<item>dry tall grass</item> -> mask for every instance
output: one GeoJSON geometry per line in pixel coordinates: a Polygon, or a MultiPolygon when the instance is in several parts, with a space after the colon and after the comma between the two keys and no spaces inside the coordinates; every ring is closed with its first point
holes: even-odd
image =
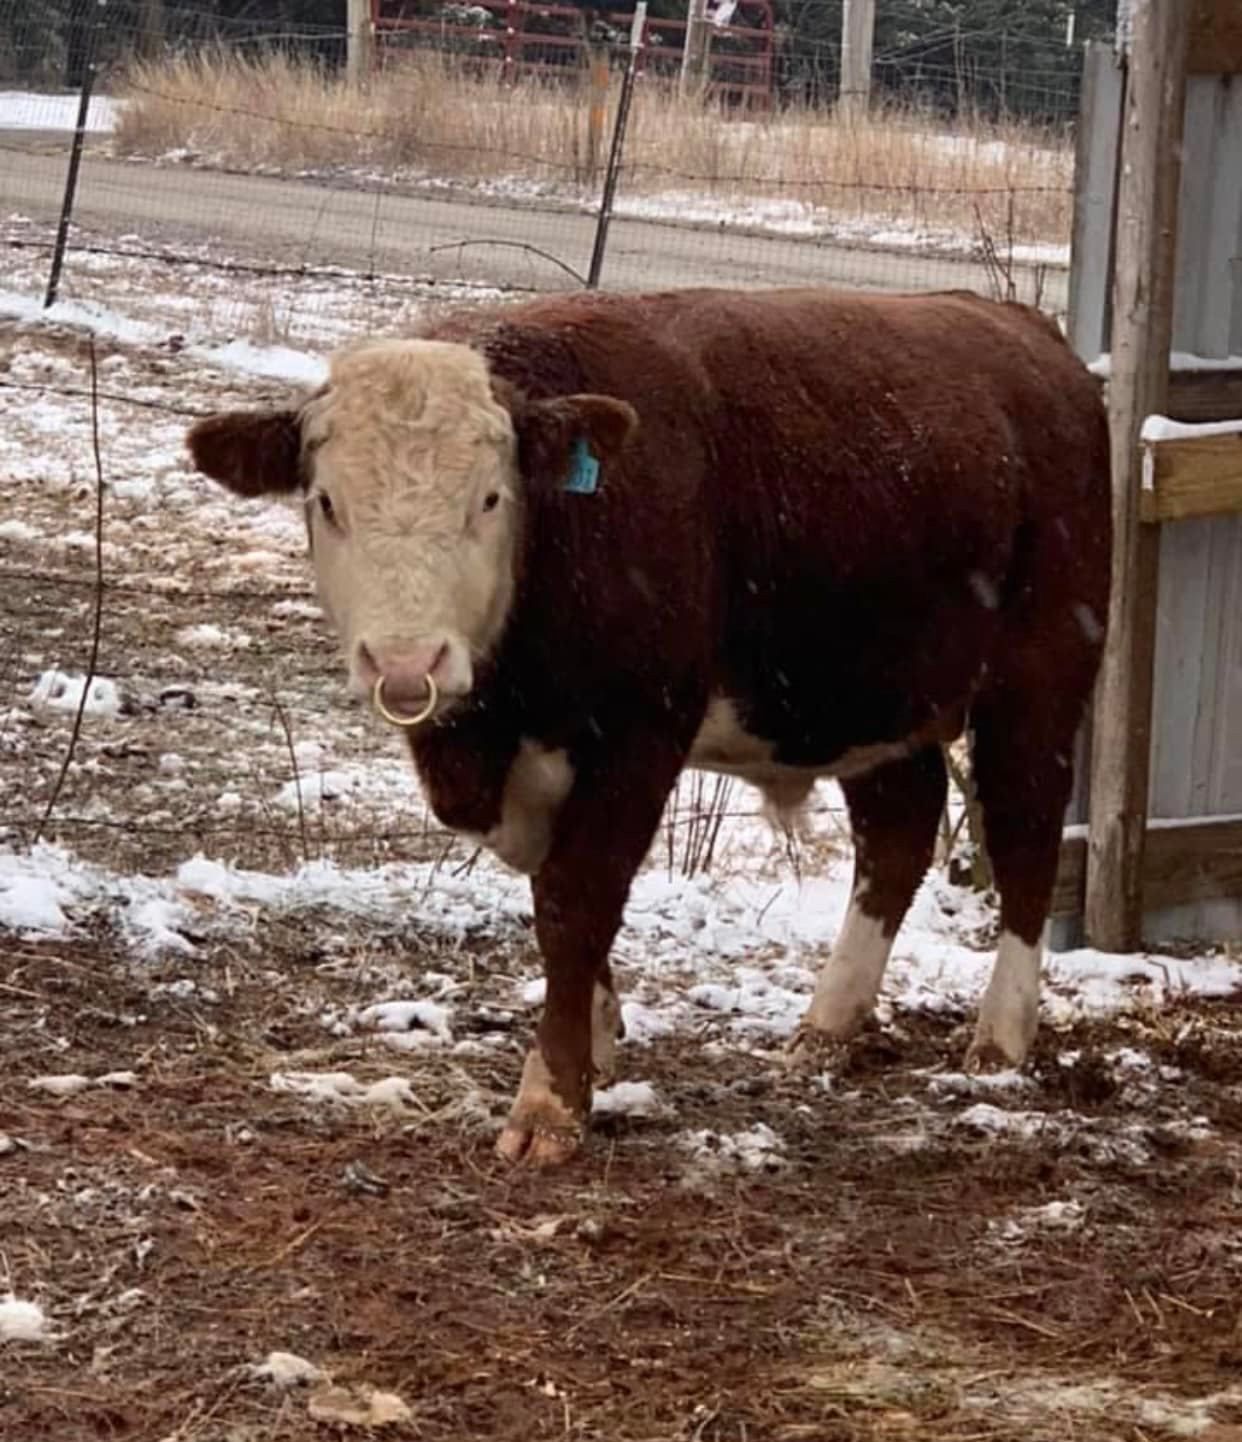
{"type": "MultiPolygon", "coordinates": [[[[122,153],[152,155],[188,150],[216,164],[299,171],[342,168],[494,183],[574,196],[593,180],[587,140],[587,89],[527,82],[517,88],[466,73],[451,57],[421,55],[377,73],[364,88],[279,56],[252,61],[218,50],[157,65],[135,63],[124,80],[115,144],[122,153]]],[[[881,111],[852,124],[820,110],[787,111],[770,118],[738,120],[646,81],[636,97],[625,157],[623,195],[675,196],[680,209],[734,206],[758,222],[776,220],[874,229],[877,225],[974,234],[979,224],[1023,242],[1065,243],[1069,229],[1072,152],[1065,142],[1022,127],[969,126],[948,132],[909,112],[881,111]]]]}

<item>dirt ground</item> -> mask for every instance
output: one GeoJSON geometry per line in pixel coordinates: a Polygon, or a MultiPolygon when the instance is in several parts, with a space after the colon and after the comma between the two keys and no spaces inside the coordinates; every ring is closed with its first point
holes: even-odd
{"type": "Polygon", "coordinates": [[[416,936],[391,943],[401,968],[452,973],[467,986],[478,1035],[501,1039],[474,1058],[391,1052],[372,1039],[325,1044],[320,1013],[349,1003],[359,970],[324,955],[316,936],[271,932],[196,963],[191,991],[178,967],[150,969],[100,945],[2,944],[0,1041],[5,1059],[3,1265],[49,1313],[57,1340],[2,1348],[0,1432],[11,1438],[243,1441],[318,1436],[304,1387],[279,1388],[253,1370],[272,1350],[292,1352],[348,1384],[394,1391],[410,1409],[395,1434],[429,1439],[558,1437],[633,1442],[685,1439],[1142,1439],[1242,1437],[1242,1084],[1242,1049],[1231,1008],[1180,1007],[1124,1025],[1047,1037],[1036,1064],[1029,1135],[961,1123],[966,1097],[927,1093],[927,1069],[954,1068],[961,1053],[958,1019],[907,1016],[855,1047],[826,1081],[705,1038],[652,1044],[641,1061],[671,1117],[600,1119],[586,1156],[561,1176],[506,1172],[490,1153],[494,1128],[516,1083],[525,1018],[489,999],[525,948],[441,951],[416,936]],[[400,1107],[319,1106],[272,1088],[271,1075],[305,1067],[409,1078],[411,1099],[400,1107]],[[688,1159],[676,1131],[683,1123],[727,1134],[764,1123],[785,1138],[780,1158],[752,1169],[688,1159]],[[49,1073],[97,1076],[121,1068],[137,1074],[60,1100],[17,1082],[49,1073]],[[1102,1058],[1119,1043],[1172,1071],[1155,1085],[1129,1085],[1102,1058]]]}
{"type": "MultiPolygon", "coordinates": [[[[499,914],[483,931],[434,925],[414,906],[400,922],[253,906],[248,927],[221,932],[204,896],[200,925],[179,921],[184,949],[143,950],[103,903],[57,940],[0,932],[0,1287],[42,1307],[49,1331],[39,1340],[0,1340],[0,1436],[14,1441],[252,1442],[366,1434],[331,1386],[395,1393],[384,1435],[507,1442],[890,1442],[1138,1442],[1242,1439],[1242,998],[1169,1000],[1102,1018],[1046,1026],[1029,1077],[997,1083],[961,1075],[966,1013],[901,1008],[821,1071],[794,1071],[769,1036],[743,1036],[722,1012],[622,1049],[623,1076],[647,1082],[660,1105],[598,1116],[587,1154],[559,1176],[506,1171],[491,1152],[538,1006],[521,988],[539,973],[527,914],[499,914]],[[379,1036],[337,1023],[378,997],[431,991],[454,997],[454,1046],[424,1046],[417,1030],[379,1036]],[[291,1353],[325,1376],[291,1383],[271,1353],[291,1353]]],[[[274,529],[259,507],[226,508],[188,490],[176,458],[183,416],[108,409],[107,599],[100,670],[118,682],[121,707],[86,726],[45,838],[140,882],[204,850],[258,867],[432,859],[468,879],[470,858],[409,807],[398,750],[341,697],[337,660],[307,596],[295,520],[274,529]],[[327,743],[353,767],[323,768],[300,816],[286,789],[327,743]]],[[[46,666],[84,666],[90,638],[93,495],[87,407],[49,393],[0,393],[11,452],[0,539],[0,841],[29,845],[63,759],[72,717],[29,704],[31,682],[46,666]]],[[[196,372],[176,346],[102,347],[110,389],[160,405],[250,404],[281,387],[196,372]]],[[[10,330],[0,337],[4,377],[63,389],[84,383],[81,337],[10,330]]],[[[643,980],[673,993],[689,981],[690,964],[643,980]]]]}

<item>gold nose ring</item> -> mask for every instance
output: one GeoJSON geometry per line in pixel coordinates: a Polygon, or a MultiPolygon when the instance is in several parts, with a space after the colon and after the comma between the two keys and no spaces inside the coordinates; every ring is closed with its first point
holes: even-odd
{"type": "Polygon", "coordinates": [[[383,693],[385,678],[382,674],[377,679],[373,689],[372,698],[374,707],[381,717],[392,725],[403,728],[412,728],[421,724],[431,717],[436,708],[438,700],[438,689],[433,677],[429,673],[426,678],[428,690],[428,698],[423,708],[413,715],[398,714],[389,709],[384,700],[383,693]]]}

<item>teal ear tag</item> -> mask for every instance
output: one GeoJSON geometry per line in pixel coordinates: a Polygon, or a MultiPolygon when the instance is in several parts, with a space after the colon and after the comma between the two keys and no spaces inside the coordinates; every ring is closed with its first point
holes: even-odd
{"type": "Polygon", "coordinates": [[[591,453],[586,438],[580,437],[575,444],[572,454],[572,466],[564,487],[565,491],[577,494],[593,494],[597,491],[600,466],[599,460],[591,453]]]}

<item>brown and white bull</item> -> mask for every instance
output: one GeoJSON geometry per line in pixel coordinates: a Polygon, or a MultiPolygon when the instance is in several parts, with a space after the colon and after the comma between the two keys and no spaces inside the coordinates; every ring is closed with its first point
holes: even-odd
{"type": "Polygon", "coordinates": [[[977,1017],[970,1064],[1022,1064],[1037,1031],[1042,935],[1054,881],[1076,731],[1096,672],[1108,605],[1110,534],[1108,437],[1097,388],[1050,322],[1029,309],[956,293],[913,296],[692,290],[650,295],[577,295],[444,319],[418,338],[361,343],[335,355],[323,388],[288,410],[218,415],[193,427],[188,440],[197,468],[242,496],[288,494],[304,502],[317,589],[342,642],[351,685],[402,719],[434,706],[429,722],[409,732],[414,761],[437,817],[532,877],[536,932],[547,975],[546,1004],[498,1150],[508,1159],[554,1164],[576,1151],[589,1113],[592,1081],[610,1074],[621,1022],[608,959],[631,885],[679,772],[687,765],[745,777],[783,812],[804,801],[817,777],[838,777],[848,803],[857,853],[852,900],[803,1022],[803,1040],[846,1038],[871,1012],[898,926],[930,862],[947,784],[941,745],[970,727],[974,772],[1001,904],[999,953],[977,1017]]]}

